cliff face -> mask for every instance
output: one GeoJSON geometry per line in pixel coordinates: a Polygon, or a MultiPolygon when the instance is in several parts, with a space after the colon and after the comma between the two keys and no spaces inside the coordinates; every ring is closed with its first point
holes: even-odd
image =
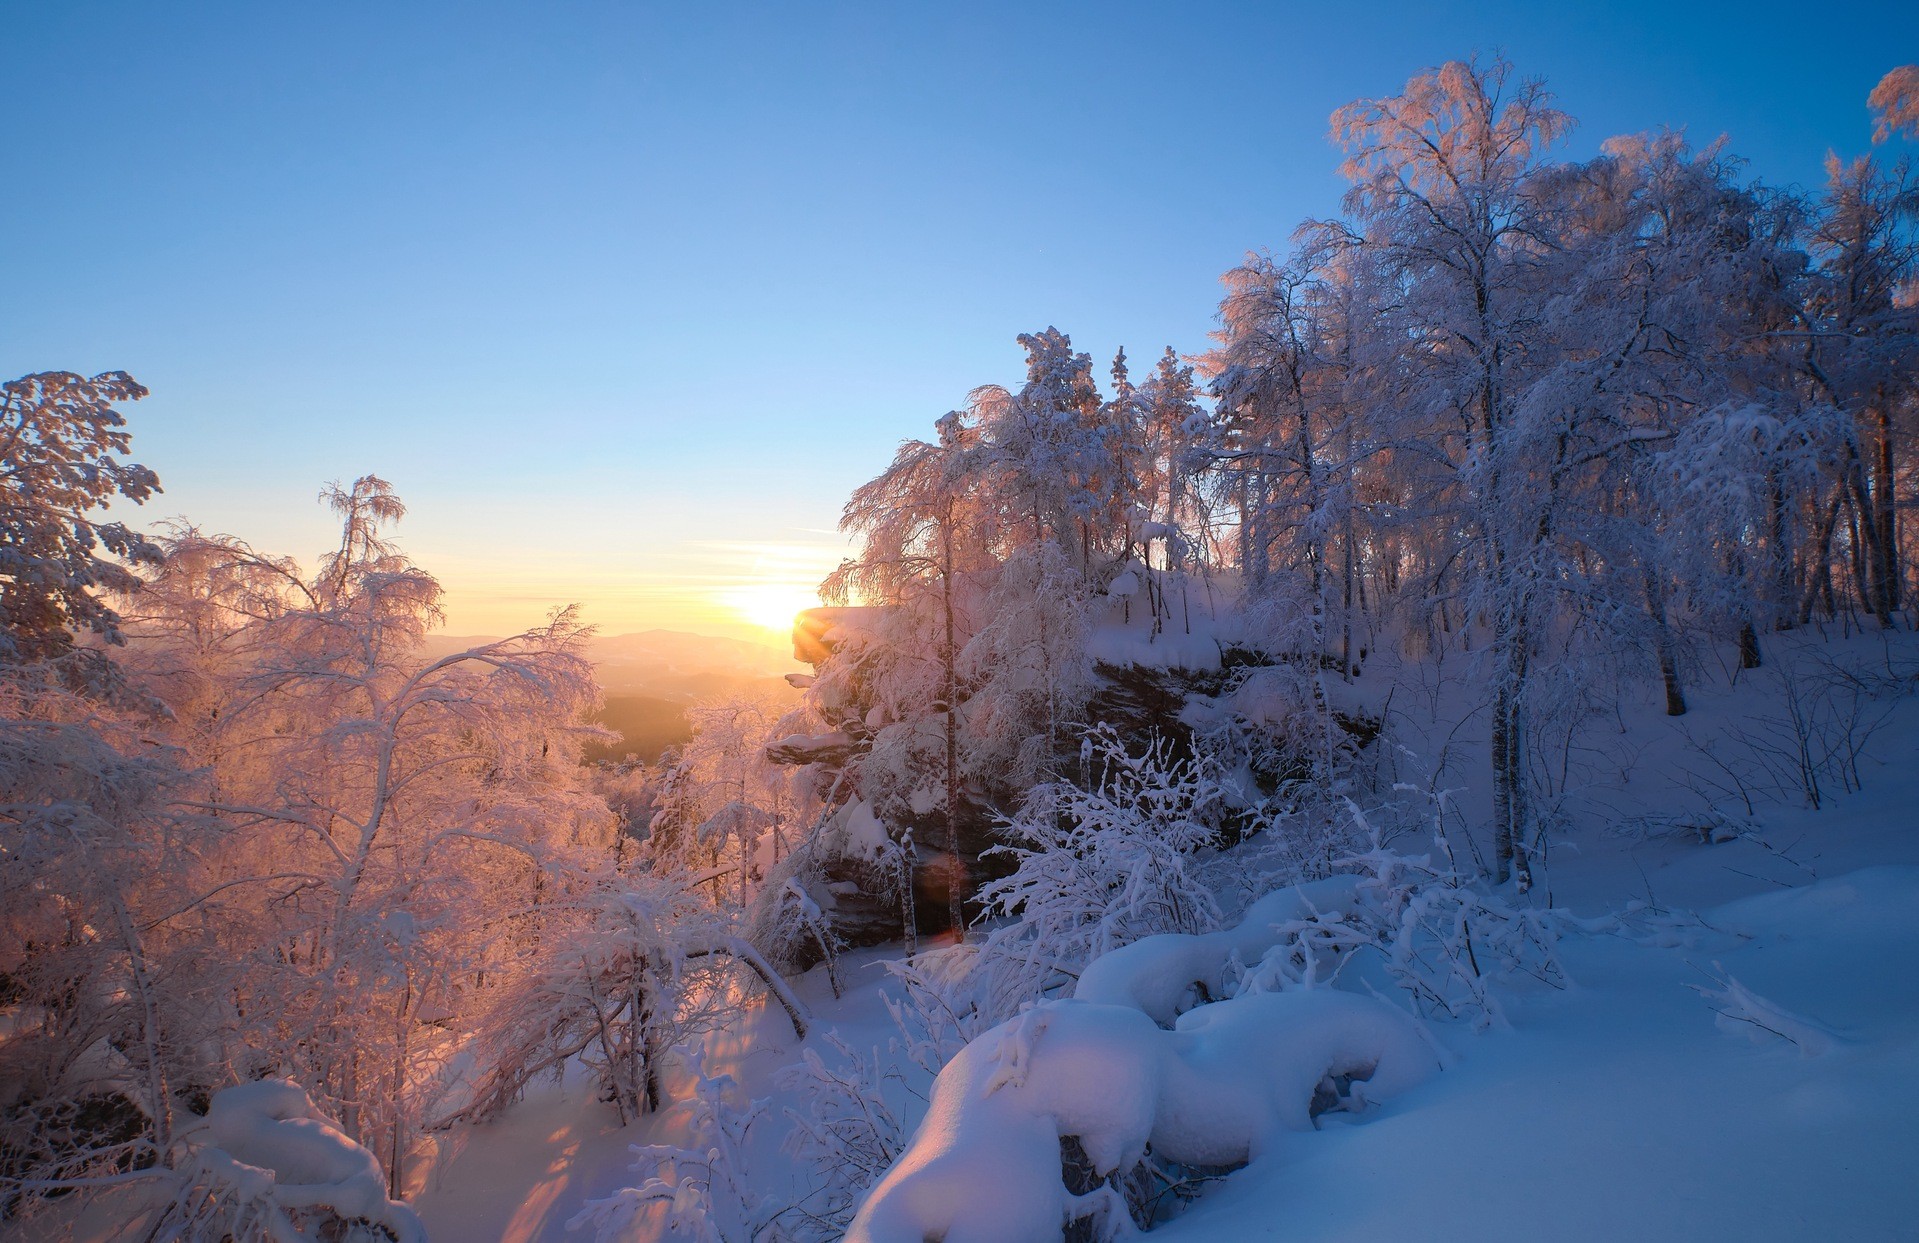
{"type": "MultiPolygon", "coordinates": [[[[809,887],[849,944],[871,943],[901,935],[908,921],[923,935],[949,928],[952,886],[959,884],[969,917],[974,893],[1007,870],[997,826],[1023,802],[1033,782],[974,759],[974,732],[995,726],[990,706],[963,690],[956,714],[955,852],[947,851],[947,717],[939,701],[938,653],[903,650],[894,612],[883,608],[821,608],[799,615],[794,632],[794,652],[816,670],[790,679],[803,688],[816,731],[784,737],[767,748],[769,760],[810,770],[817,792],[835,807],[818,838],[818,857],[809,887]],[[924,699],[901,695],[896,682],[915,676],[924,699]],[[854,820],[865,828],[855,835],[843,831],[854,820]]],[[[1162,740],[1178,760],[1202,750],[1230,771],[1237,801],[1221,811],[1223,840],[1238,840],[1247,808],[1275,795],[1310,771],[1313,760],[1301,747],[1325,746],[1323,737],[1301,741],[1300,720],[1324,710],[1324,661],[1215,637],[1230,628],[1192,601],[1172,610],[1161,587],[1156,605],[1143,593],[1092,601],[1092,624],[1080,638],[1082,693],[1054,735],[1052,753],[1031,766],[1061,781],[1082,777],[1081,736],[1090,725],[1107,725],[1131,754],[1162,740]]],[[[1333,746],[1356,750],[1370,744],[1377,725],[1358,713],[1333,717],[1342,727],[1333,746]]],[[[1046,738],[1023,740],[1044,753],[1046,738]]]]}

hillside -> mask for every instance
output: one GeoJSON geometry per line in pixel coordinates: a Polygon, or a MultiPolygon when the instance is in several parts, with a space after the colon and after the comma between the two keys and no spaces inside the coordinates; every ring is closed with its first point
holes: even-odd
{"type": "MultiPolygon", "coordinates": [[[[1696,715],[1683,731],[1649,700],[1627,711],[1607,754],[1636,757],[1589,778],[1578,823],[1556,844],[1550,884],[1567,920],[1557,946],[1565,976],[1553,986],[1519,972],[1496,983],[1491,1022],[1448,1019],[1406,995],[1362,953],[1338,978],[1337,989],[1385,995],[1423,1014],[1445,1070],[1388,1100],[1320,1116],[1312,1129],[1276,1137],[1244,1170],[1201,1179],[1192,1203],[1153,1232],[1169,1240],[1262,1239],[1906,1238],[1919,1198],[1909,1174],[1919,1141],[1919,978],[1904,967],[1919,956],[1919,845],[1910,809],[1919,798],[1919,698],[1877,700],[1880,723],[1859,762],[1862,789],[1828,798],[1819,811],[1775,790],[1737,834],[1698,833],[1700,779],[1748,728],[1778,719],[1784,708],[1779,682],[1752,677],[1696,692],[1696,715]]],[[[566,1240],[565,1223],[591,1199],[632,1183],[627,1145],[687,1140],[686,1106],[622,1128],[583,1078],[542,1087],[426,1178],[415,1201],[436,1237],[566,1240]]],[[[812,1055],[840,1073],[855,1073],[854,1053],[889,1076],[883,1097],[909,1136],[925,1112],[929,1077],[911,1061],[885,999],[908,1000],[884,969],[895,946],[846,956],[840,998],[819,967],[796,984],[814,1024],[802,1042],[771,1012],[708,1040],[708,1066],[737,1076],[745,1100],[766,1099],[745,1166],[753,1192],[780,1204],[804,1201],[822,1176],[781,1149],[809,1102],[785,1069],[812,1055]]],[[[1818,646],[1800,654],[1910,675],[1919,667],[1919,640],[1905,634],[1879,652],[1871,642],[1818,646]]],[[[1234,910],[1257,843],[1215,859],[1221,905],[1234,910]]],[[[1475,742],[1445,721],[1445,698],[1428,725],[1463,741],[1460,767],[1473,767],[1475,742]]],[[[1404,854],[1431,853],[1436,841],[1397,840],[1404,854]]],[[[952,1243],[999,1236],[953,1230],[952,1243]]]]}

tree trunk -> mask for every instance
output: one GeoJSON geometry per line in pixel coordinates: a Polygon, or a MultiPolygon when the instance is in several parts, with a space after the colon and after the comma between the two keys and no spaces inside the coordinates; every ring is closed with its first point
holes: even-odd
{"type": "Polygon", "coordinates": [[[1795,620],[1792,606],[1796,592],[1793,578],[1794,554],[1789,545],[1789,521],[1784,484],[1776,467],[1768,469],[1768,549],[1772,582],[1771,623],[1774,630],[1783,631],[1792,628],[1795,620]]]}
{"type": "Polygon", "coordinates": [[[917,847],[909,829],[900,845],[901,855],[901,891],[900,895],[903,945],[907,957],[911,958],[918,953],[918,940],[915,883],[917,847]]]}
{"type": "MultiPolygon", "coordinates": [[[[645,1112],[659,1112],[663,1098],[663,1086],[660,1073],[661,1061],[665,1051],[661,1044],[659,1029],[663,1020],[656,1012],[657,1002],[655,989],[647,988],[641,994],[641,1005],[637,1019],[638,1030],[633,1038],[641,1051],[645,1112]]],[[[651,964],[644,957],[635,969],[642,971],[648,970],[651,964]]]]}
{"type": "Polygon", "coordinates": [[[405,1157],[405,1102],[406,1071],[409,1049],[410,1015],[412,996],[412,971],[408,968],[396,1013],[395,1054],[392,1070],[390,1141],[387,1177],[389,1199],[399,1200],[404,1198],[405,1157]]]}
{"type": "Polygon", "coordinates": [[[1877,530],[1879,562],[1877,577],[1883,594],[1882,607],[1887,620],[1904,605],[1898,552],[1899,546],[1895,492],[1894,434],[1891,417],[1891,405],[1882,389],[1877,392],[1873,414],[1875,426],[1871,480],[1873,524],[1877,530]]]}
{"type": "Polygon", "coordinates": [[[1687,708],[1676,657],[1676,647],[1667,616],[1666,604],[1660,572],[1653,566],[1643,569],[1644,586],[1648,613],[1654,627],[1654,644],[1665,694],[1667,716],[1685,716],[1687,708]]]}
{"type": "Polygon", "coordinates": [[[1885,532],[1879,524],[1878,499],[1871,493],[1863,465],[1855,459],[1848,464],[1849,521],[1854,576],[1861,602],[1879,621],[1883,629],[1891,627],[1892,590],[1889,572],[1896,559],[1891,557],[1885,532]]]}
{"type": "Polygon", "coordinates": [[[1509,778],[1510,728],[1509,693],[1502,688],[1495,695],[1492,720],[1491,751],[1493,786],[1494,849],[1496,867],[1495,884],[1505,884],[1510,878],[1515,849],[1512,808],[1512,789],[1509,778]]]}
{"type": "Polygon", "coordinates": [[[1493,708],[1492,758],[1494,793],[1496,884],[1513,880],[1522,894],[1531,888],[1531,872],[1527,854],[1530,822],[1527,786],[1526,733],[1524,693],[1527,670],[1524,649],[1526,638],[1523,628],[1502,617],[1496,621],[1492,658],[1498,671],[1493,708]]]}
{"type": "Polygon", "coordinates": [[[1863,489],[1855,478],[1853,487],[1848,489],[1845,508],[1848,550],[1855,598],[1864,609],[1877,614],[1878,593],[1872,577],[1876,563],[1876,553],[1872,549],[1863,489]]]}
{"type": "Polygon", "coordinates": [[[957,759],[957,651],[953,585],[954,572],[950,517],[941,523],[942,565],[942,595],[944,634],[942,657],[943,673],[945,768],[945,793],[944,808],[946,847],[952,864],[949,879],[949,915],[957,942],[963,943],[967,937],[962,903],[969,884],[969,872],[961,855],[958,831],[959,781],[957,759]]]}
{"type": "Polygon", "coordinates": [[[1801,625],[1809,624],[1815,606],[1822,594],[1831,610],[1831,577],[1830,573],[1831,545],[1837,522],[1839,510],[1844,498],[1843,483],[1835,491],[1825,510],[1814,538],[1808,561],[1808,571],[1806,585],[1800,604],[1798,620],[1801,625]]]}

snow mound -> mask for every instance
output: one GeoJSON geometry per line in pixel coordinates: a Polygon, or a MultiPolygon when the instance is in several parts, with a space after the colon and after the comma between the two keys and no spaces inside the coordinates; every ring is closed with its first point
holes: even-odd
{"type": "MultiPolygon", "coordinates": [[[[213,1097],[206,1120],[210,1143],[198,1153],[199,1161],[250,1200],[289,1210],[324,1209],[349,1222],[359,1218],[386,1230],[397,1243],[425,1243],[426,1232],[411,1207],[386,1198],[384,1173],[374,1155],[339,1131],[298,1084],[282,1079],[265,1079],[225,1089],[213,1097]]],[[[286,1222],[291,1233],[274,1237],[307,1238],[286,1222]]]]}
{"type": "Polygon", "coordinates": [[[1874,941],[1908,929],[1908,907],[1913,895],[1919,892],[1919,867],[1904,865],[1878,865],[1796,886],[1762,893],[1725,903],[1713,912],[1713,925],[1751,937],[1790,927],[1802,932],[1821,931],[1874,941]]]}
{"type": "Polygon", "coordinates": [[[1038,1006],[971,1041],[938,1076],[929,1111],[906,1151],[865,1200],[846,1238],[854,1243],[1006,1243],[1058,1239],[1064,1222],[1096,1212],[1099,1193],[1074,1197],[1062,1181],[1061,1140],[1076,1138],[1099,1177],[1125,1171],[1151,1149],[1160,1158],[1187,1165],[1224,1167],[1249,1161],[1284,1133],[1310,1129],[1313,1098],[1329,1076],[1355,1079],[1354,1101],[1378,1100],[1418,1083],[1437,1068],[1434,1056],[1410,1017],[1381,1001],[1326,989],[1252,995],[1201,1007],[1164,1031],[1140,1008],[1071,999],[1038,1006]]]}
{"type": "Polygon", "coordinates": [[[1252,965],[1281,940],[1287,927],[1325,913],[1350,913],[1356,903],[1360,877],[1343,876],[1305,883],[1265,895],[1249,907],[1238,925],[1205,934],[1163,934],[1146,937],[1098,957],[1084,968],[1075,987],[1074,998],[1099,1004],[1125,1006],[1145,1012],[1157,1025],[1170,1028],[1181,1011],[1225,995],[1228,971],[1235,963],[1252,965]]]}

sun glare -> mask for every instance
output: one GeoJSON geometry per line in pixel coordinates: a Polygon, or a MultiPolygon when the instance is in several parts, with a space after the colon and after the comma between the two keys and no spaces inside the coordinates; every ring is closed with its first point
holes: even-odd
{"type": "Polygon", "coordinates": [[[790,632],[799,611],[818,606],[819,600],[813,587],[795,583],[762,583],[728,590],[722,597],[726,606],[745,621],[772,631],[790,632]]]}

